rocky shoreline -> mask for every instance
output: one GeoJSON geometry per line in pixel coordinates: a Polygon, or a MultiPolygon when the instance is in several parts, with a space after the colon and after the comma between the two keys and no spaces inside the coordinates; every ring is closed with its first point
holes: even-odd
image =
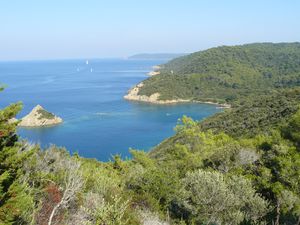
{"type": "Polygon", "coordinates": [[[219,108],[230,108],[232,107],[228,104],[224,104],[207,101],[199,101],[184,99],[161,100],[159,100],[160,94],[161,93],[155,93],[149,96],[144,95],[140,95],[138,94],[141,87],[143,87],[144,84],[141,82],[132,88],[128,91],[127,95],[124,96],[124,99],[128,100],[133,101],[145,102],[155,104],[167,104],[186,103],[193,102],[197,103],[208,104],[216,105],[219,108]]]}

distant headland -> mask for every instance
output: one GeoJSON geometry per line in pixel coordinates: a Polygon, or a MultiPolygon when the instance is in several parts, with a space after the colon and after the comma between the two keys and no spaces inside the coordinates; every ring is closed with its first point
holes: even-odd
{"type": "Polygon", "coordinates": [[[140,54],[136,54],[128,57],[128,59],[148,60],[169,60],[183,56],[188,55],[188,53],[142,53],[140,54]]]}
{"type": "Polygon", "coordinates": [[[299,71],[300,43],[253,43],[244,45],[230,46],[221,46],[173,59],[166,63],[154,68],[149,77],[128,91],[124,98],[130,100],[140,101],[161,104],[165,104],[190,101],[193,102],[214,103],[226,107],[235,104],[237,101],[254,94],[263,94],[281,89],[286,89],[298,85],[297,71],[299,71]]]}

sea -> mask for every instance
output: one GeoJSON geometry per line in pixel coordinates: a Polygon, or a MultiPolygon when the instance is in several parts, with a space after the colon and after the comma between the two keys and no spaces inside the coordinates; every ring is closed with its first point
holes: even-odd
{"type": "Polygon", "coordinates": [[[75,60],[64,60],[0,62],[0,84],[6,88],[0,94],[0,108],[4,107],[11,103],[20,101],[24,104],[22,110],[16,118],[21,118],[30,112],[35,105],[40,104],[47,110],[63,118],[64,122],[57,126],[38,128],[18,128],[18,133],[22,139],[26,139],[31,143],[36,143],[46,148],[53,144],[67,149],[72,154],[76,152],[82,157],[93,158],[103,161],[110,161],[113,155],[119,154],[123,158],[130,158],[129,148],[148,151],[165,139],[174,135],[174,128],[183,114],[197,120],[201,120],[220,111],[215,105],[192,103],[185,103],[173,105],[157,105],[124,100],[123,97],[132,86],[148,78],[147,72],[152,71],[152,67],[167,62],[163,60],[141,60],[119,59],[77,59],[75,60]]]}

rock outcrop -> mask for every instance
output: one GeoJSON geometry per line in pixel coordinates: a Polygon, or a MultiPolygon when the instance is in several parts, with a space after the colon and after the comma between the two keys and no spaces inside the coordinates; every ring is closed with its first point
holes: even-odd
{"type": "Polygon", "coordinates": [[[161,74],[160,73],[160,71],[152,71],[148,73],[149,76],[153,76],[161,74]]]}
{"type": "Polygon", "coordinates": [[[149,72],[148,75],[151,76],[159,75],[160,73],[160,71],[161,67],[157,65],[158,66],[153,66],[152,69],[153,67],[153,71],[149,72]]]}
{"type": "Polygon", "coordinates": [[[25,127],[33,127],[50,126],[59,124],[63,122],[63,120],[59,117],[45,110],[42,106],[38,105],[35,107],[34,107],[30,113],[21,119],[21,122],[17,125],[25,127]]]}
{"type": "Polygon", "coordinates": [[[144,95],[140,95],[139,92],[140,88],[142,88],[144,84],[141,82],[132,88],[128,91],[127,95],[124,96],[124,99],[132,101],[147,102],[147,103],[160,104],[168,104],[185,103],[190,102],[199,103],[216,105],[219,108],[231,108],[231,105],[218,103],[207,101],[198,101],[186,99],[182,99],[178,98],[178,99],[165,100],[161,100],[159,99],[160,95],[160,93],[156,92],[149,96],[144,95]]]}
{"type": "Polygon", "coordinates": [[[171,104],[183,102],[189,102],[189,100],[180,99],[166,100],[161,100],[159,99],[160,95],[160,93],[155,93],[149,96],[143,95],[139,95],[139,90],[143,85],[143,83],[139,83],[139,84],[135,86],[131,89],[128,91],[127,95],[124,96],[124,99],[135,101],[145,102],[157,104],[171,104]]]}

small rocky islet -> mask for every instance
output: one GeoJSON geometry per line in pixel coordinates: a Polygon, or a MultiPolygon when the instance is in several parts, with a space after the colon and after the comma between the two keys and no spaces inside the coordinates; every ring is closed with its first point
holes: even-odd
{"type": "Polygon", "coordinates": [[[63,122],[62,118],[59,117],[51,113],[44,109],[41,105],[38,105],[34,107],[30,113],[21,119],[18,125],[18,126],[25,127],[37,127],[50,126],[57,125],[63,122]]]}

